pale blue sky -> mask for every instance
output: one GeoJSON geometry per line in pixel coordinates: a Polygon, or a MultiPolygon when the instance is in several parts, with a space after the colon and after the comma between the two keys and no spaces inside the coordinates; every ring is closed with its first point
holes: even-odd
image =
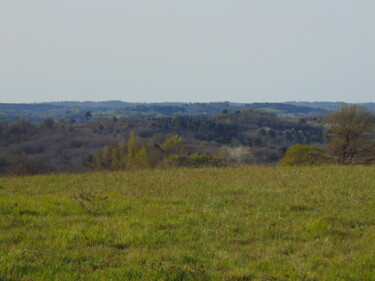
{"type": "Polygon", "coordinates": [[[0,102],[30,102],[76,100],[114,100],[149,102],[177,101],[188,102],[226,101],[241,102],[322,101],[375,102],[375,0],[236,0],[133,0],[0,0],[0,102]]]}

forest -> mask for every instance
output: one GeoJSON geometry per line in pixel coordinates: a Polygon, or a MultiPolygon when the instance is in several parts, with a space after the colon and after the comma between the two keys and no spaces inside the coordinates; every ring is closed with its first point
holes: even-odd
{"type": "MultiPolygon", "coordinates": [[[[287,149],[299,145],[309,146],[303,151],[302,147],[299,153],[316,153],[323,154],[324,148],[329,148],[330,140],[328,121],[331,114],[312,114],[292,116],[277,113],[261,108],[242,107],[234,111],[223,109],[216,115],[189,115],[175,113],[171,116],[148,117],[132,116],[113,116],[105,117],[98,115],[97,111],[80,111],[80,116],[57,119],[60,115],[51,115],[38,122],[24,118],[11,121],[6,118],[0,119],[0,174],[72,173],[96,170],[114,170],[177,167],[181,166],[196,167],[209,165],[214,166],[227,166],[247,164],[275,165],[284,157],[287,149]]],[[[361,106],[346,106],[346,108],[357,108],[357,114],[363,111],[370,119],[367,128],[373,127],[373,115],[361,106]]],[[[366,156],[366,163],[370,163],[374,152],[370,147],[367,152],[363,152],[366,156]]],[[[285,108],[285,105],[267,104],[275,108],[285,108]]],[[[372,144],[374,135],[365,132],[372,144]]],[[[339,152],[335,151],[330,157],[338,159],[339,152]]],[[[173,112],[175,106],[168,108],[173,112]]],[[[313,164],[317,164],[314,157],[313,164]]],[[[139,110],[144,110],[138,105],[139,110]]],[[[288,109],[293,109],[294,105],[288,109]]]]}

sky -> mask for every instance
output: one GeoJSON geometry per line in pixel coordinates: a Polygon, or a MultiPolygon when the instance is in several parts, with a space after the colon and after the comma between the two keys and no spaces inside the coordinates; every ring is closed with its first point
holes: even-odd
{"type": "Polygon", "coordinates": [[[109,0],[0,0],[0,103],[12,103],[60,101],[94,101],[117,100],[133,102],[209,102],[226,101],[250,103],[257,102],[314,101],[375,102],[375,0],[369,0],[200,0],[109,0]]]}

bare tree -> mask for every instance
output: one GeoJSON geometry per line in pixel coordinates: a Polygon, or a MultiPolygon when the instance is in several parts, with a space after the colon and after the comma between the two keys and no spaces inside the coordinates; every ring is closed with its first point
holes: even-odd
{"type": "Polygon", "coordinates": [[[344,105],[336,112],[329,114],[326,119],[326,124],[328,128],[327,136],[329,141],[328,150],[328,156],[335,160],[336,163],[344,165],[358,163],[368,163],[375,160],[374,125],[374,116],[369,113],[364,107],[357,105],[348,106],[344,105]]]}
{"type": "Polygon", "coordinates": [[[216,152],[216,157],[219,159],[223,160],[226,164],[231,165],[238,165],[251,164],[255,163],[255,158],[250,148],[250,147],[245,146],[231,147],[226,146],[219,148],[216,152]]]}
{"type": "Polygon", "coordinates": [[[87,124],[92,116],[91,112],[89,111],[88,111],[84,114],[85,120],[86,118],[86,122],[87,124]]]}

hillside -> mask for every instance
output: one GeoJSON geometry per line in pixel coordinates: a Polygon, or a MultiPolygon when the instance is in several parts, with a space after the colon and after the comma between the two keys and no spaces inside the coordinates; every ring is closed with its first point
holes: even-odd
{"type": "Polygon", "coordinates": [[[327,280],[375,280],[375,218],[372,214],[374,205],[375,167],[268,168],[253,166],[234,168],[222,168],[151,170],[140,172],[95,173],[80,175],[59,175],[24,177],[0,177],[0,280],[176,280],[327,280]]]}
{"type": "MultiPolygon", "coordinates": [[[[348,103],[340,102],[286,102],[286,104],[294,105],[298,107],[305,107],[318,109],[322,109],[327,111],[330,112],[338,110],[343,104],[347,104],[348,103]]],[[[375,103],[373,102],[369,102],[365,103],[357,103],[364,107],[371,112],[375,113],[375,103]]]]}
{"type": "Polygon", "coordinates": [[[136,135],[139,147],[144,145],[151,157],[151,167],[158,166],[166,151],[161,148],[163,143],[171,136],[178,135],[183,139],[180,150],[185,152],[184,156],[196,153],[203,154],[213,157],[220,147],[237,146],[246,146],[252,149],[254,161],[252,162],[274,164],[282,157],[288,147],[297,144],[323,145],[323,129],[320,123],[321,117],[287,118],[264,110],[243,109],[232,112],[225,112],[212,116],[190,116],[176,114],[172,117],[143,118],[137,117],[103,118],[93,118],[89,116],[81,123],[72,118],[57,120],[48,117],[38,124],[23,119],[12,122],[0,119],[0,173],[27,174],[53,172],[81,172],[91,170],[87,165],[87,160],[106,146],[111,149],[115,147],[122,141],[128,141],[131,131],[136,135]]]}
{"type": "MultiPolygon", "coordinates": [[[[156,117],[171,117],[175,114],[194,116],[213,116],[219,114],[224,110],[230,113],[248,108],[274,113],[280,116],[299,117],[304,116],[323,115],[336,110],[344,103],[340,102],[296,102],[274,103],[244,103],[222,102],[196,103],[169,102],[161,103],[132,103],[114,100],[110,101],[95,102],[91,101],[80,102],[70,101],[23,104],[0,103],[0,119],[5,119],[9,121],[16,121],[17,119],[24,118],[34,123],[37,123],[47,118],[53,118],[57,120],[72,118],[77,122],[85,123],[85,119],[84,114],[89,111],[93,118],[108,117],[108,118],[125,116],[130,117],[155,118],[156,117]]],[[[375,103],[362,103],[361,105],[365,107],[370,111],[375,112],[375,103]]]]}
{"type": "Polygon", "coordinates": [[[171,117],[175,114],[194,116],[211,116],[219,114],[223,111],[232,112],[246,108],[259,109],[280,115],[291,116],[313,115],[326,114],[326,110],[314,107],[305,106],[280,103],[250,103],[246,104],[242,103],[221,102],[199,103],[175,103],[171,102],[161,103],[131,103],[119,101],[114,101],[92,102],[88,101],[84,102],[77,102],[67,101],[65,102],[56,102],[25,104],[10,104],[0,103],[0,117],[9,121],[16,121],[17,119],[24,118],[34,123],[39,122],[49,117],[56,120],[72,118],[79,122],[84,123],[85,119],[84,114],[89,111],[93,118],[106,117],[119,117],[123,116],[132,117],[152,118],[159,117],[171,117]]]}

